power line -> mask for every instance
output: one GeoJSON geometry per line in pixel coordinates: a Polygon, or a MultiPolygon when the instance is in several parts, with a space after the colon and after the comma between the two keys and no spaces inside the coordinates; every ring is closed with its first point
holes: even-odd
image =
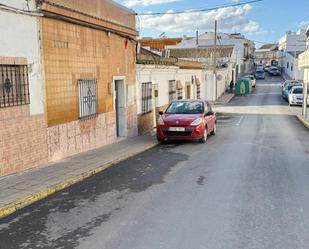
{"type": "Polygon", "coordinates": [[[265,42],[253,40],[250,40],[256,43],[263,44],[274,44],[276,43],[270,42],[265,42]]]}
{"type": "Polygon", "coordinates": [[[147,16],[164,15],[174,15],[186,13],[193,13],[202,12],[206,12],[214,10],[217,10],[222,8],[233,7],[241,6],[247,4],[255,3],[265,1],[263,0],[251,0],[249,1],[242,2],[231,4],[226,4],[218,5],[214,7],[209,8],[197,9],[190,9],[173,12],[163,12],[145,13],[136,13],[136,15],[141,16],[147,16]]]}

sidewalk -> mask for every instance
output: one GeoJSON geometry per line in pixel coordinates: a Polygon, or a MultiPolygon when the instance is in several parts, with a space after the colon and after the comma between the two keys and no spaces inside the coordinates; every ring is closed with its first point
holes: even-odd
{"type": "Polygon", "coordinates": [[[156,146],[157,142],[154,136],[147,135],[131,138],[91,151],[79,154],[58,162],[52,163],[21,173],[3,177],[0,177],[0,218],[8,215],[22,208],[48,196],[56,192],[66,188],[91,176],[106,169],[112,165],[156,146]]]}
{"type": "Polygon", "coordinates": [[[234,93],[224,93],[221,97],[217,98],[219,99],[212,104],[217,105],[225,104],[229,103],[231,100],[235,95],[234,93]]]}

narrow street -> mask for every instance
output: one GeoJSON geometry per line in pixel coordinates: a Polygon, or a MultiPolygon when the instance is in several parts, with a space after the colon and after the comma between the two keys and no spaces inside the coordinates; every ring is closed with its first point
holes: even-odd
{"type": "Polygon", "coordinates": [[[82,182],[19,211],[0,221],[0,249],[32,248],[135,249],[295,249],[309,248],[309,133],[291,113],[301,110],[297,107],[290,108],[281,98],[281,79],[276,77],[257,82],[257,86],[252,95],[244,97],[235,97],[228,105],[216,107],[218,111],[225,112],[218,115],[218,134],[209,138],[206,144],[190,142],[181,142],[164,144],[118,164],[82,182]]]}

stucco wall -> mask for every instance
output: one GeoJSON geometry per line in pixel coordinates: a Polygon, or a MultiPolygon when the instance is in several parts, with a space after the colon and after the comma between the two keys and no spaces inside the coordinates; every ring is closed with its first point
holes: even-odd
{"type": "Polygon", "coordinates": [[[298,59],[294,57],[290,54],[288,53],[284,53],[283,56],[282,65],[284,72],[289,78],[299,80],[303,80],[304,78],[304,70],[299,68],[298,67],[298,59]]]}
{"type": "Polygon", "coordinates": [[[157,84],[158,93],[158,97],[156,101],[156,107],[160,107],[165,106],[169,104],[169,81],[171,80],[180,81],[183,87],[183,98],[187,97],[186,96],[186,83],[190,81],[191,89],[191,94],[190,98],[196,98],[196,85],[192,83],[192,76],[196,77],[200,81],[201,99],[206,99],[206,90],[205,71],[200,69],[179,69],[178,67],[164,66],[143,65],[137,64],[136,67],[137,82],[138,86],[137,90],[138,106],[138,114],[142,113],[141,112],[141,83],[152,82],[152,84],[157,84]]]}
{"type": "MultiPolygon", "coordinates": [[[[30,96],[30,104],[28,105],[0,108],[0,175],[5,175],[22,171],[48,162],[47,144],[47,127],[46,116],[44,112],[44,99],[41,69],[40,47],[39,40],[39,19],[37,17],[10,12],[0,9],[0,28],[1,32],[0,59],[0,64],[7,65],[28,65],[28,77],[30,96]]],[[[25,0],[0,0],[0,3],[17,8],[29,10],[25,0]]],[[[34,1],[29,1],[29,9],[34,9],[34,1]]]]}
{"type": "MultiPolygon", "coordinates": [[[[30,91],[30,114],[33,115],[44,114],[44,107],[43,88],[41,70],[40,48],[39,39],[39,19],[36,17],[18,14],[1,10],[0,11],[0,24],[1,36],[0,57],[23,57],[27,59],[28,67],[28,72],[30,91]]],[[[26,8],[25,1],[21,0],[0,0],[0,4],[5,4],[19,8],[26,8]]],[[[30,0],[29,7],[34,6],[30,0]]]]}
{"type": "Polygon", "coordinates": [[[159,93],[156,105],[157,107],[166,105],[169,103],[168,94],[168,84],[169,80],[176,80],[176,76],[178,69],[177,67],[161,66],[144,65],[136,64],[136,71],[137,93],[137,106],[138,114],[141,114],[141,86],[142,83],[152,82],[152,84],[157,84],[158,93],[159,93]]]}

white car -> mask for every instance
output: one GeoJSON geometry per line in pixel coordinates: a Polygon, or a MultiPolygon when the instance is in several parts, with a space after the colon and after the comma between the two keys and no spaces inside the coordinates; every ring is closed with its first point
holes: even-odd
{"type": "Polygon", "coordinates": [[[250,80],[252,87],[255,88],[256,86],[256,80],[254,76],[252,75],[246,75],[242,78],[250,80]]]}
{"type": "MultiPolygon", "coordinates": [[[[303,87],[301,86],[296,86],[292,87],[289,93],[288,100],[290,106],[295,105],[302,105],[303,103],[303,87]]],[[[307,103],[308,105],[309,101],[309,96],[308,94],[307,103]]]]}
{"type": "Polygon", "coordinates": [[[302,83],[298,80],[285,80],[287,81],[283,82],[282,87],[283,88],[288,84],[300,84],[302,83]]]}

